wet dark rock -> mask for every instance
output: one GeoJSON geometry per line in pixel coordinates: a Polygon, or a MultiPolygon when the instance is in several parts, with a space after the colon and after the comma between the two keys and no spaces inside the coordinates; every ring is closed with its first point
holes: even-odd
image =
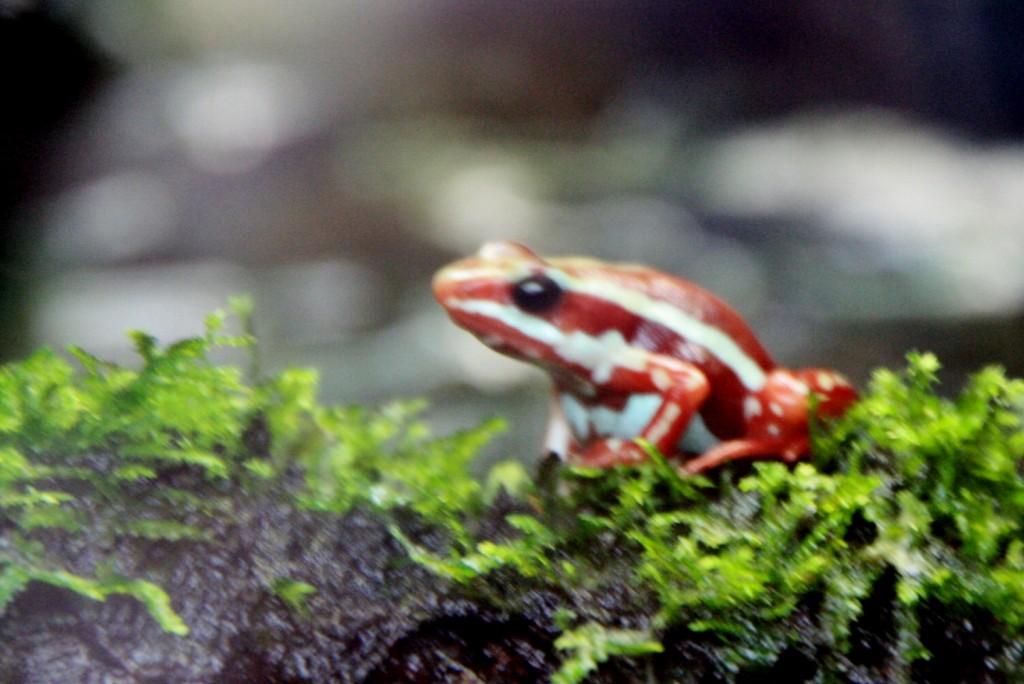
{"type": "MultiPolygon", "coordinates": [[[[155,542],[139,539],[122,540],[117,547],[117,572],[150,578],[169,592],[175,609],[192,630],[182,638],[163,631],[140,602],[119,596],[100,603],[52,586],[34,582],[12,602],[0,623],[0,680],[7,682],[134,682],[360,682],[396,668],[396,658],[418,652],[411,647],[447,618],[494,625],[503,632],[501,618],[450,597],[444,583],[408,561],[380,518],[357,511],[342,517],[297,510],[260,496],[241,504],[237,523],[218,526],[211,542],[155,542]],[[297,611],[271,592],[272,581],[284,577],[314,585],[318,591],[307,598],[305,610],[297,611]]],[[[85,565],[81,559],[93,560],[83,547],[69,549],[69,566],[85,565]]],[[[526,650],[536,662],[535,648],[526,650]]],[[[541,643],[535,636],[523,643],[541,643]]]]}
{"type": "MultiPolygon", "coordinates": [[[[165,588],[191,632],[183,638],[163,631],[139,601],[121,596],[98,602],[50,585],[35,582],[13,600],[0,620],[0,681],[5,683],[166,684],[203,682],[233,684],[529,682],[547,682],[564,657],[553,644],[559,635],[554,613],[564,607],[575,612],[579,621],[592,620],[611,627],[647,630],[656,607],[631,577],[629,562],[604,548],[591,549],[602,576],[573,590],[546,590],[510,571],[495,572],[486,583],[460,586],[438,577],[411,561],[387,528],[395,523],[418,544],[440,553],[447,542],[442,534],[409,515],[382,516],[359,508],[343,516],[296,509],[278,492],[240,495],[231,514],[208,524],[212,540],[168,542],[126,537],[105,544],[103,538],[47,539],[73,572],[91,573],[104,558],[114,558],[114,571],[130,577],[145,577],[165,588]],[[270,589],[282,577],[317,587],[301,606],[290,606],[270,589]]],[[[600,684],[665,681],[699,684],[815,681],[826,672],[845,672],[845,682],[1001,682],[993,659],[1005,652],[986,616],[950,618],[936,606],[921,611],[922,639],[935,656],[909,668],[900,663],[894,614],[894,576],[889,572],[878,581],[850,635],[850,647],[844,655],[831,648],[816,619],[822,607],[813,594],[786,619],[802,643],[789,644],[775,661],[740,673],[727,666],[720,637],[677,626],[658,633],[665,651],[645,658],[612,658],[586,681],[600,684]]],[[[480,528],[500,536],[514,501],[500,498],[479,522],[480,528]]]]}

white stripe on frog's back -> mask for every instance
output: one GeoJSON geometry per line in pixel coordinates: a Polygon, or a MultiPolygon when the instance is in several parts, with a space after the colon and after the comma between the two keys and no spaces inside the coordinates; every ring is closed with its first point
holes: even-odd
{"type": "Polygon", "coordinates": [[[563,412],[575,436],[584,443],[594,437],[616,437],[629,440],[637,437],[648,425],[663,402],[663,398],[657,394],[637,394],[631,395],[622,409],[617,410],[601,406],[586,406],[572,395],[567,393],[560,393],[558,397],[563,412]]]}
{"type": "Polygon", "coordinates": [[[557,280],[565,289],[608,301],[641,317],[646,318],[674,332],[682,338],[705,348],[722,363],[733,371],[747,389],[753,391],[759,390],[765,385],[766,374],[759,364],[753,359],[724,331],[689,315],[670,303],[654,299],[642,292],[625,288],[614,282],[597,279],[580,279],[561,272],[557,280]]]}
{"type": "MultiPolygon", "coordinates": [[[[581,365],[590,371],[594,383],[601,384],[607,381],[617,366],[641,371],[649,357],[650,351],[632,347],[618,330],[610,329],[595,337],[581,331],[567,333],[543,319],[516,307],[485,299],[467,299],[446,301],[446,306],[491,318],[550,348],[565,361],[581,365]]],[[[681,337],[705,348],[734,373],[748,390],[759,391],[765,383],[765,371],[737,345],[724,331],[688,315],[673,305],[652,298],[642,293],[598,280],[573,278],[562,272],[550,272],[551,276],[566,290],[603,299],[665,327],[681,337]]]]}
{"type": "MultiPolygon", "coordinates": [[[[542,270],[565,290],[584,294],[608,301],[667,328],[686,340],[707,350],[734,373],[749,391],[758,391],[765,385],[765,371],[724,331],[686,313],[669,303],[652,298],[642,292],[629,289],[614,281],[597,278],[575,278],[558,266],[573,268],[600,267],[603,262],[583,257],[567,257],[548,263],[547,268],[538,269],[538,264],[531,261],[512,270],[506,266],[477,264],[468,267],[448,266],[436,275],[447,281],[485,279],[514,281],[524,275],[542,270]]],[[[559,352],[552,339],[558,331],[544,321],[512,307],[506,307],[509,311],[499,314],[496,308],[485,311],[485,300],[465,300],[461,302],[449,300],[444,305],[492,317],[549,346],[559,352]]],[[[594,337],[581,334],[564,341],[568,352],[592,350],[594,337]]],[[[617,265],[620,270],[647,270],[640,267],[617,265]]],[[[495,307],[502,307],[495,302],[490,302],[495,307]]],[[[591,368],[597,376],[597,368],[591,368]]]]}

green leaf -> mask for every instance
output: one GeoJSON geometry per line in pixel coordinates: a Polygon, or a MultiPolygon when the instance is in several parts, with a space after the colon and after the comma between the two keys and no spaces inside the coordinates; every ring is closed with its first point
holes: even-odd
{"type": "Polygon", "coordinates": [[[566,631],[555,640],[555,648],[569,653],[551,680],[552,684],[580,684],[603,663],[614,657],[636,657],[663,652],[663,646],[646,631],[609,628],[596,622],[587,622],[577,628],[566,631]]]}
{"type": "Polygon", "coordinates": [[[522,498],[533,489],[533,482],[522,463],[518,461],[503,461],[493,466],[488,473],[483,489],[484,498],[489,502],[493,502],[502,491],[515,498],[522,498]]]}
{"type": "Polygon", "coordinates": [[[31,572],[22,566],[17,564],[0,562],[0,614],[2,614],[10,600],[22,590],[31,579],[31,572]]]}
{"type": "Polygon", "coordinates": [[[214,537],[211,531],[188,524],[172,520],[131,520],[120,527],[118,531],[122,534],[153,540],[176,541],[209,541],[214,537]]]}
{"type": "Polygon", "coordinates": [[[165,631],[178,636],[187,636],[190,630],[188,626],[172,608],[170,598],[166,592],[157,585],[144,580],[137,579],[111,585],[108,589],[111,593],[124,593],[142,602],[146,607],[150,614],[165,631]]]}
{"type": "Polygon", "coordinates": [[[271,591],[288,605],[290,609],[299,614],[304,615],[308,613],[307,599],[318,591],[314,585],[287,577],[275,577],[271,584],[271,591]]]}

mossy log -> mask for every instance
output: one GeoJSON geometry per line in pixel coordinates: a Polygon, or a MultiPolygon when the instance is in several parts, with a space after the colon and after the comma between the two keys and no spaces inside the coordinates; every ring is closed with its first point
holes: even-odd
{"type": "Polygon", "coordinates": [[[814,429],[814,461],[791,467],[773,462],[730,466],[709,477],[682,478],[655,451],[646,465],[605,471],[568,468],[547,459],[533,478],[516,462],[495,467],[482,484],[469,466],[498,423],[435,439],[416,417],[417,403],[396,403],[379,410],[320,406],[313,372],[298,370],[250,383],[239,369],[210,364],[207,353],[222,345],[251,348],[251,338],[221,334],[222,316],[214,316],[205,335],[160,349],[148,335],[134,334],[142,367],[126,370],[72,349],[74,361],[46,350],[0,371],[0,682],[291,682],[810,682],[1024,682],[1020,662],[1024,653],[1024,384],[990,368],[977,373],[955,400],[939,395],[936,360],[914,354],[904,372],[879,371],[858,404],[841,421],[814,429]]]}
{"type": "MultiPolygon", "coordinates": [[[[0,624],[0,681],[15,683],[94,682],[113,684],[211,682],[247,684],[343,682],[548,682],[566,657],[554,646],[561,633],[556,614],[568,606],[581,618],[619,627],[649,628],[650,596],[630,578],[626,561],[607,566],[607,576],[590,578],[603,592],[581,588],[569,594],[539,587],[509,572],[493,578],[484,587],[457,584],[413,563],[388,528],[394,524],[375,511],[354,510],[343,516],[295,509],[272,491],[239,498],[233,522],[213,522],[208,540],[121,540],[113,549],[87,535],[60,550],[68,568],[85,573],[107,554],[116,555],[118,572],[151,578],[170,594],[175,611],[190,628],[186,636],[164,631],[137,599],[117,595],[100,602],[61,587],[34,581],[9,604],[0,624]],[[316,588],[299,603],[272,591],[277,577],[305,583],[316,588]]],[[[934,656],[910,665],[900,651],[893,572],[885,575],[871,591],[844,654],[827,650],[813,594],[787,618],[804,640],[784,648],[773,664],[738,669],[723,659],[722,637],[677,626],[660,633],[661,653],[609,659],[585,680],[589,682],[690,682],[819,681],[823,671],[844,671],[849,682],[1004,682],[1014,677],[993,666],[1006,645],[992,616],[923,605],[921,641],[934,656]]],[[[483,514],[491,526],[500,527],[508,509],[498,504],[483,514]]],[[[431,544],[432,530],[407,530],[425,544],[431,544]]]]}

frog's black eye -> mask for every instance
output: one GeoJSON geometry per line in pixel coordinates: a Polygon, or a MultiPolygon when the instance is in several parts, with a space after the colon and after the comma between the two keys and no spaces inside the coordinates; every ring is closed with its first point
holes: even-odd
{"type": "Polygon", "coordinates": [[[512,297],[515,303],[520,309],[532,313],[542,313],[550,310],[557,305],[561,298],[563,292],[561,287],[548,276],[541,274],[535,274],[519,281],[513,286],[512,297]]]}

